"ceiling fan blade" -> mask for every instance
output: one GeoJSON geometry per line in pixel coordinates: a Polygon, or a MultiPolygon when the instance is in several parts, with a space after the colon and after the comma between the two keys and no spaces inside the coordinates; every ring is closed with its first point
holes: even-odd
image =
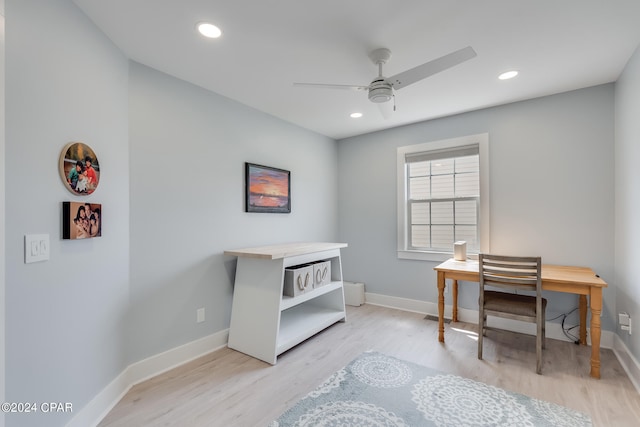
{"type": "Polygon", "coordinates": [[[336,89],[361,91],[368,90],[368,86],[344,85],[327,84],[309,83],[293,83],[294,86],[304,87],[321,88],[336,89]]]}
{"type": "Polygon", "coordinates": [[[395,75],[387,79],[393,86],[393,88],[397,90],[414,83],[473,58],[477,55],[471,46],[459,50],[395,75]]]}

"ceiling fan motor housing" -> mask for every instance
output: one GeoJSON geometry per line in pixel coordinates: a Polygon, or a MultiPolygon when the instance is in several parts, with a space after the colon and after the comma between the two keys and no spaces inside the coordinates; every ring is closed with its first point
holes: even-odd
{"type": "Polygon", "coordinates": [[[370,84],[368,94],[368,98],[371,102],[378,103],[382,103],[390,101],[393,96],[393,88],[391,84],[387,82],[383,77],[376,79],[370,84]]]}

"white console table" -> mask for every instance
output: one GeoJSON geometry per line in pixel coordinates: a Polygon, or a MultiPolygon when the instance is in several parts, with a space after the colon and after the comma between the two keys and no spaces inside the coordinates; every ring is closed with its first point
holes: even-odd
{"type": "Polygon", "coordinates": [[[225,255],[238,256],[234,288],[234,292],[228,343],[228,347],[252,356],[271,364],[275,364],[278,355],[337,322],[346,320],[340,249],[348,246],[344,243],[292,243],[286,244],[224,251],[225,255]],[[329,260],[331,264],[331,282],[327,284],[294,297],[283,296],[284,273],[285,268],[321,260],[329,260]]]}

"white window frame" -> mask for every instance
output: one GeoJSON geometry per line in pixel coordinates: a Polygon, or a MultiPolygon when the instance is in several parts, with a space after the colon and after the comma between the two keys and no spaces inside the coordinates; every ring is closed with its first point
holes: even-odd
{"type": "MultiPolygon", "coordinates": [[[[489,138],[487,133],[479,134],[400,147],[397,148],[397,257],[403,259],[433,261],[445,261],[453,256],[453,244],[451,251],[441,252],[409,249],[408,227],[407,220],[408,194],[406,156],[410,154],[455,148],[477,144],[479,149],[480,187],[479,234],[480,252],[490,252],[490,208],[489,185],[489,138]]],[[[467,255],[471,258],[477,257],[476,253],[467,255]]]]}

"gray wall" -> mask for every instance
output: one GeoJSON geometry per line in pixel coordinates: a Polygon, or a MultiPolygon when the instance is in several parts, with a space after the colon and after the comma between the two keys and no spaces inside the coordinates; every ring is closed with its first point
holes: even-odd
{"type": "Polygon", "coordinates": [[[223,250],[293,241],[334,241],[337,237],[337,146],[334,140],[310,132],[139,64],[131,63],[130,70],[131,305],[129,322],[129,362],[135,361],[226,328],[229,323],[236,257],[224,257],[223,250]],[[244,213],[244,161],[291,170],[292,213],[288,214],[244,213]],[[196,325],[196,309],[205,307],[206,321],[196,325]]]}
{"type": "MultiPolygon", "coordinates": [[[[491,251],[497,253],[541,254],[545,263],[590,266],[608,282],[613,284],[613,207],[614,85],[610,84],[420,123],[339,141],[339,239],[349,243],[351,249],[343,258],[345,279],[365,282],[368,292],[437,303],[435,262],[400,260],[396,258],[396,147],[485,132],[489,133],[490,169],[491,251]]],[[[577,307],[577,297],[555,293],[550,301],[548,319],[577,307]]],[[[604,292],[603,329],[612,330],[616,288],[611,287],[604,292]]],[[[477,284],[461,290],[459,305],[471,309],[477,308],[477,284]]]]}
{"type": "Polygon", "coordinates": [[[616,134],[615,157],[616,168],[615,175],[615,234],[616,238],[615,255],[615,265],[617,296],[617,312],[628,312],[635,323],[631,329],[637,331],[632,335],[620,330],[619,335],[636,359],[640,361],[640,341],[638,331],[640,316],[640,267],[638,263],[640,256],[640,224],[638,212],[640,212],[640,169],[638,165],[640,154],[640,46],[628,63],[616,86],[616,134]]]}
{"type": "MultiPolygon", "coordinates": [[[[6,195],[6,400],[16,402],[72,402],[77,412],[124,369],[124,321],[129,295],[129,185],[127,60],[69,0],[6,0],[6,124],[5,171],[7,179],[6,195]],[[94,148],[102,168],[99,188],[89,197],[77,197],[66,190],[58,171],[58,160],[62,149],[69,141],[82,141],[94,148]],[[81,241],[62,241],[61,236],[61,201],[84,200],[103,204],[103,237],[81,241]],[[24,234],[48,233],[50,237],[50,261],[24,264],[24,234]]],[[[64,425],[74,414],[38,414],[7,415],[7,425],[34,426],[64,425]]]]}

